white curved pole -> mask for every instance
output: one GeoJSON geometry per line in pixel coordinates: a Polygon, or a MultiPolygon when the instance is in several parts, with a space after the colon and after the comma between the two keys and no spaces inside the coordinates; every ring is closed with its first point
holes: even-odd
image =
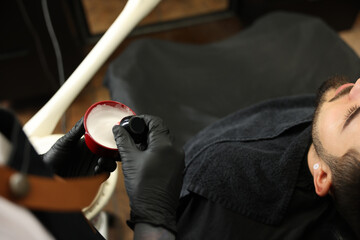
{"type": "Polygon", "coordinates": [[[52,133],[61,117],[69,106],[98,70],[119,45],[131,31],[161,0],[129,0],[120,14],[114,22],[94,47],[68,79],[47,103],[24,125],[23,129],[29,138],[34,137],[42,137],[52,133]]]}

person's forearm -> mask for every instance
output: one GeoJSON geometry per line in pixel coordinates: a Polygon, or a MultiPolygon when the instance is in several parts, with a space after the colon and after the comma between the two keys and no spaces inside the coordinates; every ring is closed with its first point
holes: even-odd
{"type": "Polygon", "coordinates": [[[156,227],[149,224],[143,223],[138,223],[135,225],[134,234],[134,240],[175,240],[175,235],[171,232],[164,228],[160,227],[156,227]]]}

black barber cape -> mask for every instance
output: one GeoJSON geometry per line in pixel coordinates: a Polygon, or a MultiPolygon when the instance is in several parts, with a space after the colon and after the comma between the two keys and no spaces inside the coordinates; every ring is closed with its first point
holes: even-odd
{"type": "MultiPolygon", "coordinates": [[[[8,162],[8,166],[19,171],[23,167],[25,155],[30,158],[30,162],[27,173],[29,174],[52,178],[53,172],[43,161],[31,145],[29,152],[24,152],[25,143],[30,144],[21,126],[14,115],[8,111],[0,108],[0,130],[3,134],[12,144],[12,153],[8,162]]],[[[84,239],[105,239],[100,235],[95,228],[93,228],[85,217],[81,212],[68,212],[64,213],[60,212],[36,211],[31,211],[34,215],[49,232],[57,239],[75,240],[84,239]]]]}
{"type": "Polygon", "coordinates": [[[330,197],[321,198],[316,195],[312,181],[312,177],[307,164],[307,155],[311,140],[311,124],[314,108],[314,96],[307,95],[294,97],[282,98],[261,103],[232,114],[203,130],[185,145],[186,170],[182,192],[182,203],[178,224],[179,239],[318,239],[353,239],[352,232],[341,217],[337,215],[330,197]]]}

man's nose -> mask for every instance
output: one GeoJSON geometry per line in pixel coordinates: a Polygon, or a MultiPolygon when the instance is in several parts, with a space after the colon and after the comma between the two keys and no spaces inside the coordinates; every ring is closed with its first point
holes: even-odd
{"type": "Polygon", "coordinates": [[[355,101],[356,100],[360,100],[360,77],[356,82],[352,89],[351,90],[349,94],[350,101],[351,100],[355,101]]]}

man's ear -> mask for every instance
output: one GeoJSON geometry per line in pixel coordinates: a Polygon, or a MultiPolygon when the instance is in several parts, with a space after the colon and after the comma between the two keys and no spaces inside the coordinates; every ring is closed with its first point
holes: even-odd
{"type": "Polygon", "coordinates": [[[321,163],[317,169],[314,169],[314,173],[313,174],[315,190],[318,196],[319,195],[321,197],[325,196],[329,193],[331,185],[332,185],[331,172],[329,168],[325,163],[321,163]]]}

